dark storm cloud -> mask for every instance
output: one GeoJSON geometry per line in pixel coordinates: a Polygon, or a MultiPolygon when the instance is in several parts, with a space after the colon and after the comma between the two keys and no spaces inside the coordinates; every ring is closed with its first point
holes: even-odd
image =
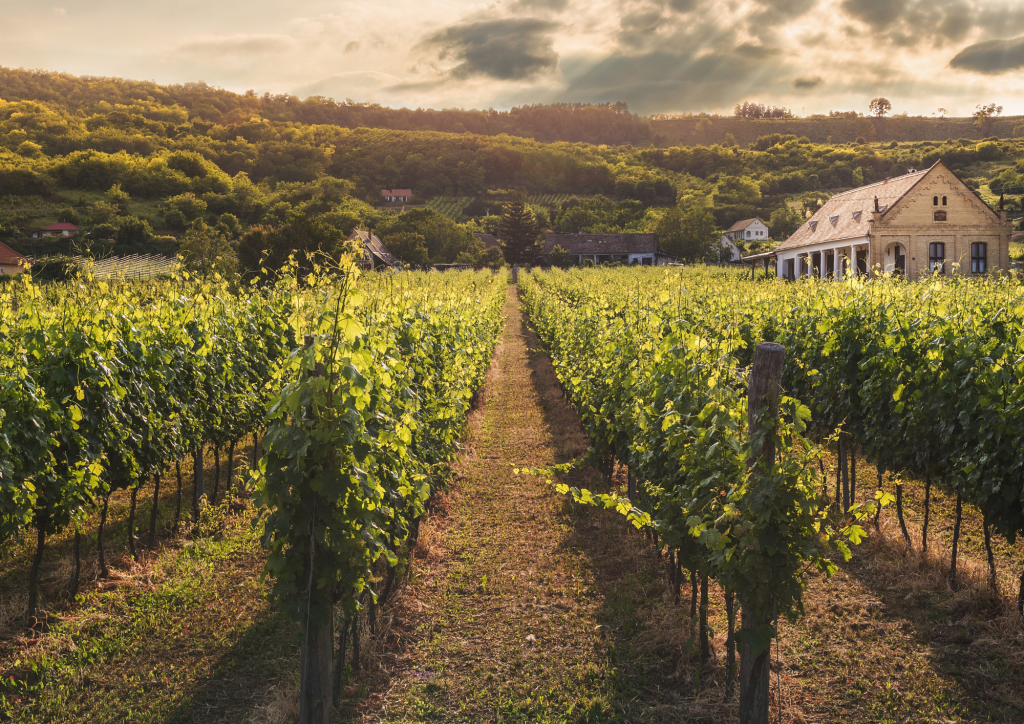
{"type": "Polygon", "coordinates": [[[963,41],[973,30],[978,29],[987,34],[1015,32],[1024,28],[1024,7],[1019,3],[998,3],[990,0],[882,0],[843,0],[842,8],[851,17],[869,26],[880,38],[901,46],[919,46],[926,43],[963,41]]]}
{"type": "Polygon", "coordinates": [[[585,97],[594,101],[624,100],[633,109],[643,113],[664,109],[721,107],[745,100],[753,92],[770,95],[777,90],[770,86],[785,83],[776,80],[780,74],[779,63],[766,64],[757,59],[729,52],[714,51],[698,55],[660,51],[637,56],[613,55],[570,77],[565,95],[569,97],[585,97]]]}
{"type": "Polygon", "coordinates": [[[769,46],[766,46],[749,42],[747,42],[735,47],[735,53],[752,58],[760,58],[781,53],[780,49],[769,46]]]}
{"type": "Polygon", "coordinates": [[[555,69],[559,55],[553,50],[553,35],[559,24],[537,18],[513,18],[464,23],[449,27],[426,39],[423,45],[440,49],[439,59],[461,61],[451,71],[452,77],[463,79],[475,76],[484,76],[502,80],[519,80],[532,77],[543,71],[555,69]]]}
{"type": "Polygon", "coordinates": [[[902,17],[907,5],[907,0],[844,0],[842,7],[849,15],[877,28],[888,28],[902,17]]]}
{"type": "Polygon", "coordinates": [[[950,62],[950,66],[957,69],[992,75],[1003,73],[1024,67],[1024,36],[1012,39],[1004,40],[991,40],[969,46],[958,53],[950,62]]]}
{"type": "Polygon", "coordinates": [[[568,0],[517,0],[511,4],[511,10],[529,9],[542,11],[547,10],[555,12],[560,12],[565,10],[568,5],[568,0]]]}
{"type": "Polygon", "coordinates": [[[819,0],[760,0],[759,4],[760,8],[749,16],[749,25],[753,28],[775,25],[803,16],[818,5],[819,0]]]}
{"type": "Polygon", "coordinates": [[[794,80],[792,84],[792,87],[799,90],[813,89],[823,84],[825,80],[820,76],[815,76],[811,77],[799,77],[794,80]]]}

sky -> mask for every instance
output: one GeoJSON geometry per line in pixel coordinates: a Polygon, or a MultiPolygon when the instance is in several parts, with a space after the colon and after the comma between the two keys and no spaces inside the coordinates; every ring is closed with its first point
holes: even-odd
{"type": "Polygon", "coordinates": [[[232,90],[315,95],[401,107],[505,109],[527,103],[624,101],[637,113],[724,112],[745,101],[788,107],[798,116],[844,109],[866,112],[870,99],[880,96],[890,99],[894,113],[969,115],[978,104],[997,103],[1008,114],[1024,114],[1024,1],[1015,0],[505,0],[478,3],[449,0],[289,0],[177,0],[171,3],[148,0],[0,0],[0,65],[176,83],[202,81],[232,90]]]}

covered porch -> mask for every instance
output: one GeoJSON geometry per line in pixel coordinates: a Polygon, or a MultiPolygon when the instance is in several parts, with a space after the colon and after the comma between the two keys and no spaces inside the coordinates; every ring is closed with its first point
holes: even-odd
{"type": "Polygon", "coordinates": [[[858,239],[833,242],[787,250],[778,254],[777,276],[791,280],[814,277],[839,281],[850,275],[869,274],[870,242],[868,238],[863,237],[858,239]]]}

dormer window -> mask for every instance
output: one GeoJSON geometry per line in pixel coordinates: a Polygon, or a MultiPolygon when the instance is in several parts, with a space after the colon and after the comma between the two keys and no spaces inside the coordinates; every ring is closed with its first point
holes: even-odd
{"type": "Polygon", "coordinates": [[[815,232],[818,222],[815,220],[809,221],[809,225],[811,232],[815,232]]]}
{"type": "Polygon", "coordinates": [[[830,222],[833,227],[837,225],[839,218],[838,214],[835,216],[831,216],[830,218],[830,222]]]}
{"type": "Polygon", "coordinates": [[[882,205],[878,208],[879,213],[883,213],[887,210],[888,206],[889,205],[882,205]]]}
{"type": "Polygon", "coordinates": [[[855,221],[859,222],[861,218],[862,212],[860,211],[854,211],[852,214],[854,221],[855,221]]]}

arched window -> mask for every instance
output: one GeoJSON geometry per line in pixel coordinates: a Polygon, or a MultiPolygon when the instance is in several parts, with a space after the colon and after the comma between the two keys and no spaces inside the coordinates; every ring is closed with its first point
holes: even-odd
{"type": "Polygon", "coordinates": [[[942,198],[942,205],[945,206],[947,205],[947,198],[948,197],[944,196],[942,198]]]}
{"type": "Polygon", "coordinates": [[[939,204],[939,199],[937,195],[933,197],[933,204],[934,206],[938,206],[939,204]]]}

